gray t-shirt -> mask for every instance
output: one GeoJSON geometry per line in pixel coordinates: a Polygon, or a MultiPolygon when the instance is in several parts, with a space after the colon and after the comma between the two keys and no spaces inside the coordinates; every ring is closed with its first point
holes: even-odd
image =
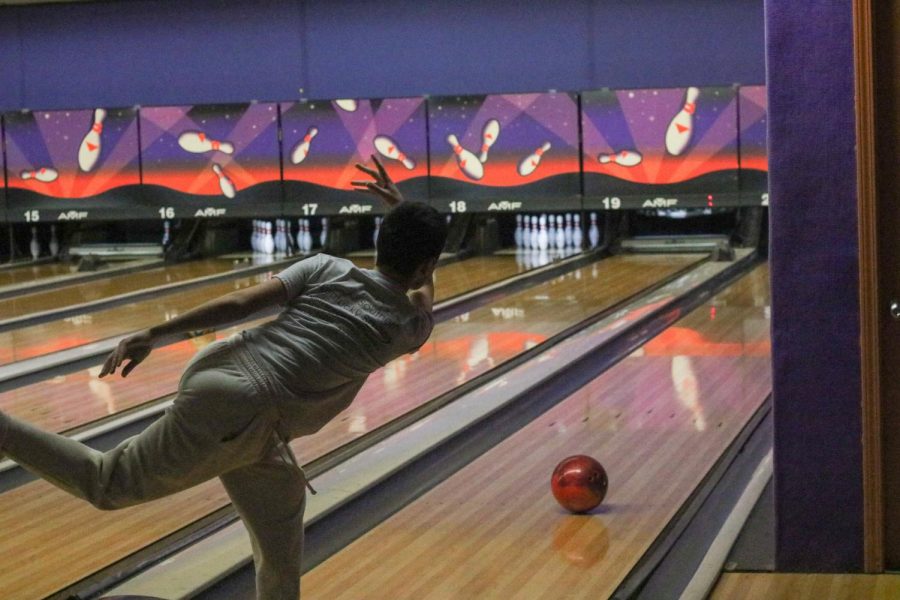
{"type": "Polygon", "coordinates": [[[275,276],[283,282],[287,292],[285,308],[275,319],[243,333],[245,346],[271,379],[289,395],[288,404],[292,406],[293,436],[317,430],[351,402],[369,374],[401,355],[416,351],[427,339],[433,327],[432,313],[413,306],[403,288],[376,271],[357,268],[351,261],[322,254],[297,262],[275,276]]]}

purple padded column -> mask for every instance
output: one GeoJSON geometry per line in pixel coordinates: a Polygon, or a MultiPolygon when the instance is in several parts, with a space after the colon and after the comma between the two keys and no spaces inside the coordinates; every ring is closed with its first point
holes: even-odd
{"type": "Polygon", "coordinates": [[[857,224],[853,59],[852,0],[766,0],[771,216],[772,315],[774,376],[777,569],[787,571],[860,571],[863,552],[857,224]]]}

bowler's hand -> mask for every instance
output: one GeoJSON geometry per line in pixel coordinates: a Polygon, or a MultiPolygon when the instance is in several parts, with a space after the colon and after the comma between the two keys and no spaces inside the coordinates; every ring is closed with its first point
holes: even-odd
{"type": "Polygon", "coordinates": [[[99,375],[101,378],[107,375],[115,373],[116,369],[126,360],[130,361],[124,367],[121,372],[122,377],[126,377],[129,373],[149,355],[153,348],[153,339],[148,331],[143,331],[121,340],[117,347],[106,360],[99,375]]]}
{"type": "Polygon", "coordinates": [[[392,207],[404,201],[403,196],[389,176],[377,156],[372,155],[372,159],[377,169],[369,168],[359,163],[355,164],[356,168],[372,177],[373,181],[363,180],[355,180],[351,182],[357,191],[367,192],[375,194],[381,197],[388,205],[392,207]]]}

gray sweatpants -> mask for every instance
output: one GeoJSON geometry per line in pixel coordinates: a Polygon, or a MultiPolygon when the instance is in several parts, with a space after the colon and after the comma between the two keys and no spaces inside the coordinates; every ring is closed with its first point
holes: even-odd
{"type": "Polygon", "coordinates": [[[281,420],[273,392],[245,355],[228,340],[210,345],[190,362],[183,374],[173,406],[150,427],[107,452],[99,452],[66,437],[41,430],[13,417],[0,414],[0,451],[40,477],[102,509],[116,509],[167,496],[218,476],[249,532],[253,549],[258,597],[262,600],[294,600],[299,597],[306,481],[278,427],[281,420]]]}

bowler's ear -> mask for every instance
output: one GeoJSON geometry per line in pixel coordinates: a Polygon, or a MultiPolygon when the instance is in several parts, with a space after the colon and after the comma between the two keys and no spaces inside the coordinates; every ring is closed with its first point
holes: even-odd
{"type": "Polygon", "coordinates": [[[435,256],[435,258],[431,258],[422,263],[415,273],[418,275],[424,276],[431,272],[435,269],[438,260],[435,256]]]}

